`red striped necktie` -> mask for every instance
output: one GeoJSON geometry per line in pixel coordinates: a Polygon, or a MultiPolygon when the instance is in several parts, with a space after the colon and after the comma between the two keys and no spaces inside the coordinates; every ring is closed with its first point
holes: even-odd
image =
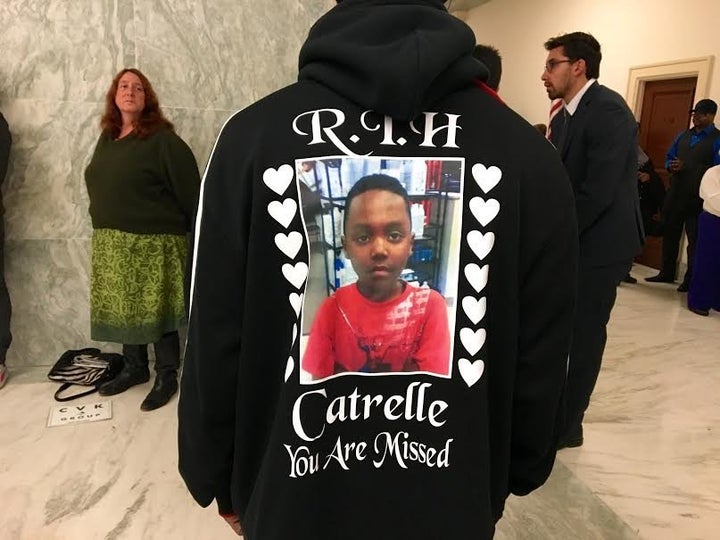
{"type": "Polygon", "coordinates": [[[549,141],[551,138],[551,132],[552,130],[551,125],[553,119],[563,107],[563,100],[560,98],[553,100],[550,110],[549,115],[548,128],[546,133],[546,137],[549,141]]]}

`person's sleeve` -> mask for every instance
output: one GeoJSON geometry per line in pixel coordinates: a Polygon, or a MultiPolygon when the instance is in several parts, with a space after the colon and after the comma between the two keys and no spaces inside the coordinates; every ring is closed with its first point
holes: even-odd
{"type": "Polygon", "coordinates": [[[426,309],[426,318],[416,357],[418,370],[447,375],[449,369],[450,343],[449,326],[445,301],[441,295],[435,291],[431,291],[426,309]]]}
{"type": "Polygon", "coordinates": [[[668,150],[666,154],[665,169],[669,171],[670,162],[676,158],[678,153],[678,145],[679,141],[683,134],[683,132],[677,135],[671,146],[668,150]]]}
{"type": "Polygon", "coordinates": [[[665,190],[663,182],[661,177],[655,169],[654,163],[649,159],[645,166],[647,172],[650,176],[650,182],[654,185],[659,185],[664,192],[665,190]]]}
{"type": "Polygon", "coordinates": [[[164,166],[174,194],[186,218],[189,231],[197,210],[200,185],[200,178],[197,163],[191,149],[179,136],[172,132],[168,132],[164,140],[163,151],[164,166]]]}
{"type": "Polygon", "coordinates": [[[519,331],[518,352],[512,408],[512,424],[509,491],[517,495],[525,495],[543,484],[552,470],[563,413],[561,406],[572,333],[576,291],[578,256],[578,238],[572,189],[564,168],[556,152],[542,152],[533,162],[533,169],[523,187],[521,205],[518,316],[519,331]]]}
{"type": "Polygon", "coordinates": [[[620,183],[628,181],[626,173],[628,151],[635,155],[637,144],[636,139],[637,127],[628,110],[618,102],[608,101],[602,103],[587,125],[587,155],[585,176],[579,185],[576,194],[577,221],[580,235],[595,222],[613,204],[620,183]]]}
{"type": "Polygon", "coordinates": [[[247,142],[227,134],[227,125],[220,134],[203,179],[199,209],[195,225],[195,242],[193,255],[190,315],[178,410],[179,470],[191,494],[200,505],[206,506],[215,500],[221,513],[233,512],[231,497],[231,474],[233,468],[238,375],[242,344],[241,338],[244,318],[246,259],[252,190],[252,170],[245,153],[236,152],[238,147],[246,147],[247,142]]]}
{"type": "Polygon", "coordinates": [[[699,190],[699,194],[702,199],[706,201],[718,197],[720,194],[720,186],[716,179],[720,176],[720,166],[716,166],[709,168],[704,174],[701,180],[699,190]]]}
{"type": "Polygon", "coordinates": [[[0,186],[3,182],[6,175],[9,163],[9,156],[11,147],[12,139],[7,122],[5,120],[2,114],[0,114],[0,186]]]}
{"type": "Polygon", "coordinates": [[[720,165],[720,136],[717,136],[714,142],[713,149],[713,165],[720,165]]]}

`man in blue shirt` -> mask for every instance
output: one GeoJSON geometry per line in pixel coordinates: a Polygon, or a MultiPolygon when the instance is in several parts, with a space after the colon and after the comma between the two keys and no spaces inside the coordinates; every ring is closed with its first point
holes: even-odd
{"type": "Polygon", "coordinates": [[[671,174],[670,188],[666,197],[662,215],[662,226],[663,244],[662,267],[658,275],[645,279],[649,282],[660,283],[673,283],[676,276],[679,245],[684,225],[688,241],[687,252],[688,267],[683,280],[677,290],[687,293],[692,272],[694,252],[697,235],[697,221],[702,208],[702,200],[699,195],[699,185],[705,171],[712,166],[720,164],[720,131],[714,126],[714,119],[717,112],[717,105],[713,100],[704,99],[697,102],[695,108],[691,110],[693,127],[679,134],[668,151],[665,166],[671,174]]]}

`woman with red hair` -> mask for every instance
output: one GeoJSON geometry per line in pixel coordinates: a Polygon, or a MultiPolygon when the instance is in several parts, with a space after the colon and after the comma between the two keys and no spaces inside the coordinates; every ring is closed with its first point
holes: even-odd
{"type": "Polygon", "coordinates": [[[100,123],[102,132],[85,175],[90,202],[89,209],[93,226],[91,290],[91,339],[122,343],[125,366],[117,377],[100,387],[100,395],[114,395],[149,380],[147,343],[154,343],[156,379],[152,389],[140,406],[143,411],[153,410],[166,404],[177,390],[177,374],[180,359],[178,329],[185,319],[184,290],[184,270],[187,253],[187,236],[196,210],[200,181],[196,161],[190,149],[174,131],[173,125],[164,117],[151,84],[138,69],[123,69],[114,78],[106,96],[105,111],[100,123]]]}

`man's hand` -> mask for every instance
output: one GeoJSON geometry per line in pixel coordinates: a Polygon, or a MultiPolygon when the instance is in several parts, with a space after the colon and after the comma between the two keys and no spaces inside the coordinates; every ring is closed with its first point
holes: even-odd
{"type": "Polygon", "coordinates": [[[649,173],[643,172],[638,171],[638,175],[637,173],[638,178],[641,183],[645,183],[649,181],[650,177],[649,173]]]}
{"type": "Polygon", "coordinates": [[[226,516],[221,516],[228,524],[238,536],[242,536],[243,533],[239,518],[235,515],[230,515],[226,516]]]}
{"type": "Polygon", "coordinates": [[[680,170],[682,168],[683,164],[682,160],[681,160],[677,158],[671,160],[669,164],[669,170],[672,172],[676,172],[680,170]]]}

